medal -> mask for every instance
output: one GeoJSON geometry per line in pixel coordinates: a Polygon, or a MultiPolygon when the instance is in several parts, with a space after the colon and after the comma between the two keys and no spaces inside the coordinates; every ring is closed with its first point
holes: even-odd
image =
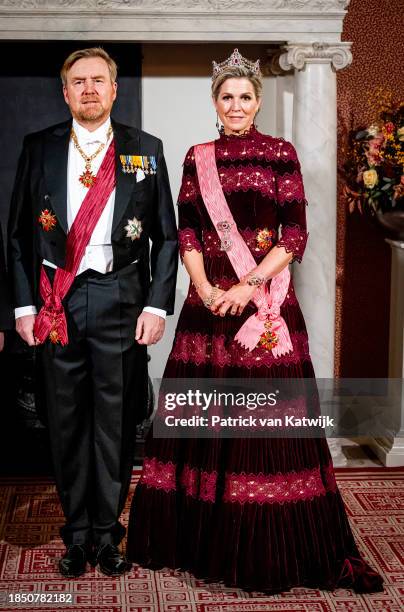
{"type": "Polygon", "coordinates": [[[156,174],[157,164],[155,156],[126,155],[120,155],[120,159],[123,173],[128,174],[133,174],[140,170],[146,175],[150,174],[151,175],[156,174]]]}
{"type": "Polygon", "coordinates": [[[126,237],[131,239],[133,241],[140,238],[140,237],[142,230],[142,226],[141,221],[135,217],[132,219],[128,219],[128,223],[125,227],[126,232],[126,237]]]}
{"type": "Polygon", "coordinates": [[[42,225],[43,230],[47,232],[53,230],[56,225],[57,221],[56,216],[48,209],[44,209],[38,218],[38,222],[42,225]]]}
{"type": "Polygon", "coordinates": [[[79,180],[84,186],[84,187],[89,188],[93,186],[96,180],[96,176],[92,173],[91,169],[91,165],[89,166],[88,167],[86,163],[86,168],[84,172],[80,175],[79,180]]]}
{"type": "Polygon", "coordinates": [[[96,180],[96,175],[94,175],[91,169],[91,163],[97,156],[105,147],[113,131],[111,125],[107,133],[106,142],[101,144],[95,152],[91,156],[86,155],[80,146],[77,137],[73,128],[71,130],[71,138],[75,147],[83,158],[85,162],[85,169],[81,175],[80,174],[79,180],[85,188],[91,188],[95,184],[96,180]]]}
{"type": "Polygon", "coordinates": [[[271,330],[272,326],[272,322],[268,319],[265,323],[265,327],[266,331],[262,334],[259,341],[259,345],[263,346],[267,350],[272,350],[278,343],[278,338],[276,333],[271,330]]]}

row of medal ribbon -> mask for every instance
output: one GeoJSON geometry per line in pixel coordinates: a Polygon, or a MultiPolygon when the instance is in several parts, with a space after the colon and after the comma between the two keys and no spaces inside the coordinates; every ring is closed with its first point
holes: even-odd
{"type": "Polygon", "coordinates": [[[122,169],[124,173],[136,173],[137,170],[142,170],[146,174],[156,174],[157,166],[156,157],[154,156],[121,155],[120,156],[120,160],[122,165],[122,169]]]}

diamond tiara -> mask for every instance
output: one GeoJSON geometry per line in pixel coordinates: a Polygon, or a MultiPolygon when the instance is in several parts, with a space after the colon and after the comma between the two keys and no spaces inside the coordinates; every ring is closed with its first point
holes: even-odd
{"type": "Polygon", "coordinates": [[[241,55],[237,48],[236,48],[228,59],[220,63],[213,61],[213,68],[212,81],[225,69],[229,67],[243,67],[258,75],[260,74],[260,59],[254,62],[249,60],[241,55]]]}

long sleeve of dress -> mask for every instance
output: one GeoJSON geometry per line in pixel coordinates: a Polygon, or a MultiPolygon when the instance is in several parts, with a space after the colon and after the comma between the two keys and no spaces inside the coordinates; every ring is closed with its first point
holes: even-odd
{"type": "Polygon", "coordinates": [[[282,230],[281,237],[276,246],[285,248],[288,253],[293,253],[292,262],[295,261],[301,262],[306,245],[308,236],[306,222],[306,210],[307,202],[305,196],[303,183],[300,166],[296,151],[293,145],[289,142],[282,140],[280,146],[277,179],[277,195],[279,220],[282,226],[282,230]]]}
{"type": "Polygon", "coordinates": [[[196,250],[202,253],[202,236],[200,215],[198,209],[198,200],[201,196],[200,192],[193,149],[192,146],[186,156],[184,162],[182,183],[178,199],[179,231],[179,244],[181,259],[186,251],[196,250]]]}

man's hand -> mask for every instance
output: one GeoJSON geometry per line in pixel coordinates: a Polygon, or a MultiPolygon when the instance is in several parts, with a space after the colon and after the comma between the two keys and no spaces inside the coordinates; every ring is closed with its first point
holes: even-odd
{"type": "Polygon", "coordinates": [[[0,330],[0,353],[3,350],[4,346],[4,332],[1,332],[0,330]]]}
{"type": "Polygon", "coordinates": [[[34,346],[38,343],[35,340],[33,332],[36,315],[26,315],[20,317],[16,319],[16,331],[25,342],[30,346],[34,346]]]}
{"type": "Polygon", "coordinates": [[[138,318],[137,322],[135,338],[138,343],[142,345],[150,345],[155,344],[162,338],[165,328],[165,319],[153,313],[146,312],[142,312],[138,318]]]}

